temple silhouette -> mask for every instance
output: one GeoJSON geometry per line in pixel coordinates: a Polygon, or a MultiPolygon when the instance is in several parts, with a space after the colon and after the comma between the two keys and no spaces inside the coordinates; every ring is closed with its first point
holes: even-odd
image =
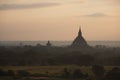
{"type": "Polygon", "coordinates": [[[49,40],[46,44],[46,46],[51,47],[52,45],[50,41],[49,40]]]}
{"type": "MultiPolygon", "coordinates": [[[[82,35],[81,27],[79,27],[79,29],[78,36],[77,36],[69,47],[70,49],[70,47],[73,48],[79,48],[83,49],[86,48],[90,48],[90,47],[87,43],[87,42],[82,35]]],[[[50,41],[48,39],[48,42],[46,44],[47,47],[53,47],[50,41]]]]}
{"type": "Polygon", "coordinates": [[[76,37],[71,45],[71,47],[84,48],[88,48],[89,46],[83,36],[82,37],[81,27],[79,27],[79,29],[78,36],[76,37]]]}

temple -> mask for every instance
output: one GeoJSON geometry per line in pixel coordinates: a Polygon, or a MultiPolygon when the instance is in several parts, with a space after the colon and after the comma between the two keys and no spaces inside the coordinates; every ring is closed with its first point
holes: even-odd
{"type": "Polygon", "coordinates": [[[84,48],[88,48],[89,46],[83,36],[82,37],[81,26],[79,29],[78,35],[75,39],[71,45],[73,47],[84,48]]]}
{"type": "Polygon", "coordinates": [[[46,45],[46,46],[51,47],[52,45],[49,40],[46,45]]]}

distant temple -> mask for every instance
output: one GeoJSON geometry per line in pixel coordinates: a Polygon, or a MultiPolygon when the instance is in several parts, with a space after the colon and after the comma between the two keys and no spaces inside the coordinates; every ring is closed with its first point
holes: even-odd
{"type": "Polygon", "coordinates": [[[51,47],[52,45],[49,40],[46,45],[46,46],[51,47]]]}
{"type": "Polygon", "coordinates": [[[71,46],[74,47],[84,48],[88,48],[89,46],[84,38],[83,38],[81,30],[81,26],[79,29],[78,35],[73,42],[71,46]]]}

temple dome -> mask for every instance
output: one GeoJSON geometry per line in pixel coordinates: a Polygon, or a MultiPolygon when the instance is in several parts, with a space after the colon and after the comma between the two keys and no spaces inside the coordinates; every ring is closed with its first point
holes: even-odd
{"type": "Polygon", "coordinates": [[[71,46],[74,47],[78,47],[85,48],[89,47],[89,46],[83,36],[82,37],[81,26],[79,29],[78,35],[74,40],[71,46]]]}

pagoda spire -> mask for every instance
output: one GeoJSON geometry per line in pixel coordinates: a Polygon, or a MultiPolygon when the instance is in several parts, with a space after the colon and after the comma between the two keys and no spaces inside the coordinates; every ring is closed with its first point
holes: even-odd
{"type": "Polygon", "coordinates": [[[82,34],[81,30],[81,26],[79,26],[79,29],[78,36],[81,36],[82,34]]]}
{"type": "Polygon", "coordinates": [[[70,45],[73,47],[86,48],[90,47],[89,46],[86,41],[82,35],[81,26],[79,28],[78,35],[74,40],[72,44],[70,45]]]}

